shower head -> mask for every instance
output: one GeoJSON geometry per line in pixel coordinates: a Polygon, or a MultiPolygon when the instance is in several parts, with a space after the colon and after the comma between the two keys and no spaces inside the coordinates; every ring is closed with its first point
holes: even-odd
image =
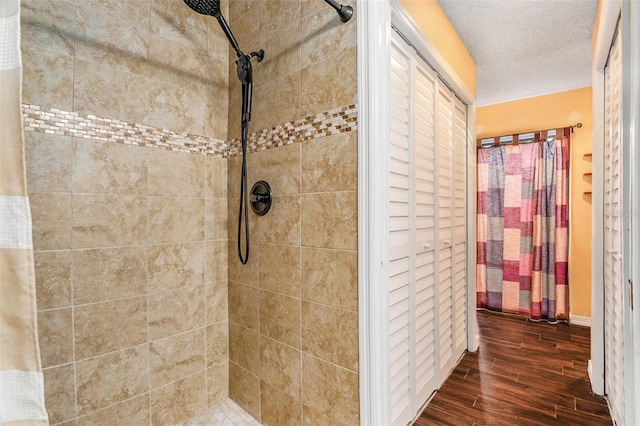
{"type": "Polygon", "coordinates": [[[184,0],[184,3],[188,5],[191,9],[200,14],[212,16],[218,18],[220,17],[220,0],[184,0]]]}

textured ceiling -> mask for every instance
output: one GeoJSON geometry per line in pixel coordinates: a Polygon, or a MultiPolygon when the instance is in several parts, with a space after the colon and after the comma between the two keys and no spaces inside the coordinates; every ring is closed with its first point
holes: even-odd
{"type": "Polygon", "coordinates": [[[591,37],[598,0],[438,0],[440,4],[459,34],[476,64],[477,78],[477,106],[485,105],[572,89],[591,85],[591,37]]]}

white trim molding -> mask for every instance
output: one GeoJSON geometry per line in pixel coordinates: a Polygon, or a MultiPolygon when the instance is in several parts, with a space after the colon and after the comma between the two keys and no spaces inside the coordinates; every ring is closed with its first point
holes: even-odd
{"type": "Polygon", "coordinates": [[[604,190],[603,186],[604,172],[604,70],[612,43],[621,9],[621,4],[617,1],[603,1],[596,38],[592,63],[592,96],[593,101],[592,160],[593,181],[592,190],[592,256],[591,317],[592,321],[591,334],[591,346],[590,375],[593,392],[599,395],[604,395],[605,391],[604,376],[604,249],[604,190]]]}
{"type": "Polygon", "coordinates": [[[388,1],[357,0],[357,36],[358,98],[359,111],[358,150],[358,238],[359,324],[360,372],[359,376],[360,396],[360,425],[383,425],[389,422],[389,386],[388,292],[384,291],[386,272],[386,247],[384,243],[387,223],[385,192],[380,189],[386,187],[386,174],[380,173],[387,158],[386,148],[389,131],[388,118],[389,58],[391,10],[388,1]]]}
{"type": "Polygon", "coordinates": [[[591,318],[589,317],[581,316],[570,314],[570,322],[572,325],[576,325],[588,327],[591,327],[591,318]]]}

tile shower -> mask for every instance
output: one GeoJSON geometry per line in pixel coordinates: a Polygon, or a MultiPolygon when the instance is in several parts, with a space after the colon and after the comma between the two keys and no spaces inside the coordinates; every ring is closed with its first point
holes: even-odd
{"type": "Polygon", "coordinates": [[[240,96],[226,41],[214,20],[196,14],[177,0],[84,1],[22,0],[23,93],[28,184],[33,217],[39,329],[47,406],[52,424],[117,424],[126,418],[129,424],[179,424],[201,416],[229,397],[263,424],[358,424],[358,411],[356,74],[355,19],[343,26],[321,0],[222,1],[223,11],[242,45],[268,51],[264,62],[254,66],[254,107],[248,160],[250,185],[260,178],[270,182],[277,198],[267,217],[250,216],[252,251],[248,265],[240,265],[235,251],[239,171],[238,145],[240,96]]]}

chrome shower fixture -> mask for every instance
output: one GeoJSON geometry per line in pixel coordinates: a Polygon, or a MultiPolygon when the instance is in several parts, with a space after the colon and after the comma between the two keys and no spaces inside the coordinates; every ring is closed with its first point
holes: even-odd
{"type": "Polygon", "coordinates": [[[334,8],[337,12],[342,22],[346,22],[350,20],[353,15],[353,7],[346,5],[342,5],[333,0],[323,0],[328,4],[334,8]]]}

